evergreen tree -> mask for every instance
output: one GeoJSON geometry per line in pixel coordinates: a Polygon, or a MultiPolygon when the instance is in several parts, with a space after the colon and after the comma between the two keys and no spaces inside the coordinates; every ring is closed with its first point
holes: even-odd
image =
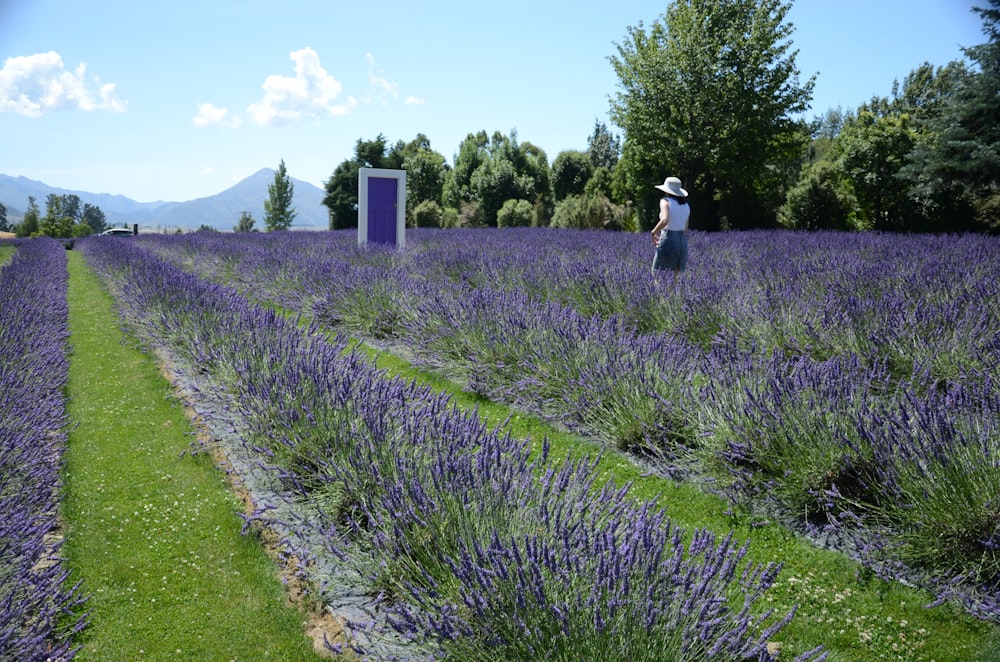
{"type": "Polygon", "coordinates": [[[275,174],[274,183],[268,186],[268,197],[264,203],[265,212],[264,223],[267,231],[286,230],[290,227],[296,214],[295,210],[292,205],[294,187],[287,174],[285,163],[282,159],[275,174]]]}
{"type": "Polygon", "coordinates": [[[7,211],[5,206],[0,202],[0,232],[4,232],[9,231],[9,228],[7,218],[7,211]]]}
{"type": "Polygon", "coordinates": [[[984,20],[984,32],[989,38],[987,43],[964,50],[965,54],[979,66],[979,70],[965,79],[957,91],[949,96],[940,113],[928,122],[930,137],[915,148],[907,172],[917,191],[935,204],[966,201],[974,214],[975,227],[1000,233],[1000,104],[997,100],[1000,96],[1000,0],[990,0],[990,8],[973,8],[984,20]]]}

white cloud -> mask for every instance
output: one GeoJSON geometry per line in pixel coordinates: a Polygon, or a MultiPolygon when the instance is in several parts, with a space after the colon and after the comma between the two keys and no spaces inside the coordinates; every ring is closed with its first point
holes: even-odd
{"type": "Polygon", "coordinates": [[[98,88],[88,87],[86,79],[86,63],[80,63],[72,72],[66,70],[60,55],[53,51],[45,53],[7,58],[0,72],[0,112],[14,112],[30,117],[39,117],[46,113],[59,110],[78,109],[89,111],[100,110],[123,112],[127,104],[115,95],[115,85],[110,83],[102,85],[97,77],[93,77],[93,84],[98,88]]]}
{"type": "Polygon", "coordinates": [[[404,103],[407,105],[425,105],[426,101],[422,98],[413,96],[407,96],[404,103]]]}
{"type": "Polygon", "coordinates": [[[356,102],[350,98],[346,104],[334,103],[342,90],[342,85],[321,66],[318,54],[311,48],[307,47],[290,53],[290,57],[295,63],[295,77],[272,75],[267,77],[262,87],[265,93],[264,98],[248,107],[247,111],[258,125],[277,125],[293,123],[301,120],[349,113],[356,102]]]}
{"type": "Polygon", "coordinates": [[[198,114],[193,119],[194,124],[200,128],[211,128],[215,127],[232,128],[238,127],[243,122],[239,116],[229,117],[229,111],[225,108],[219,108],[210,103],[198,104],[198,114]]]}
{"type": "Polygon", "coordinates": [[[369,65],[369,83],[376,91],[381,93],[381,103],[384,105],[388,103],[390,97],[394,99],[398,99],[398,85],[381,76],[381,72],[376,73],[374,69],[375,62],[371,53],[366,53],[366,58],[369,65]]]}

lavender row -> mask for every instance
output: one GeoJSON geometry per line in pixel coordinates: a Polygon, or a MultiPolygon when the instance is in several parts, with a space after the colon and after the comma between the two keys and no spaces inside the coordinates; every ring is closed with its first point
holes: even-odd
{"type": "Polygon", "coordinates": [[[459,297],[484,287],[570,307],[582,316],[617,317],[639,333],[664,332],[706,348],[721,338],[766,352],[773,350],[820,359],[855,354],[869,365],[887,365],[896,377],[907,377],[916,362],[941,379],[956,378],[964,368],[996,368],[996,330],[1000,325],[996,271],[1000,264],[1000,240],[994,237],[770,232],[692,234],[691,266],[678,292],[654,283],[649,273],[649,245],[631,234],[514,229],[498,233],[473,230],[441,231],[420,229],[410,232],[407,251],[358,250],[352,232],[275,235],[206,233],[161,239],[165,251],[208,277],[221,278],[246,292],[262,293],[279,304],[306,310],[317,304],[352,331],[391,337],[408,317],[408,302],[424,296],[420,285],[443,289],[445,295],[459,297]]]}
{"type": "Polygon", "coordinates": [[[420,233],[409,251],[358,250],[344,233],[273,238],[199,237],[157,248],[254,293],[355,332],[405,343],[423,361],[463,377],[470,388],[604,437],[620,446],[679,462],[692,456],[735,503],[771,501],[779,512],[798,513],[798,526],[841,531],[859,542],[852,551],[889,574],[908,577],[918,571],[929,587],[959,576],[972,612],[996,620],[1000,593],[998,448],[997,361],[1000,338],[996,273],[1000,255],[995,237],[897,237],[826,234],[756,233],[701,237],[704,262],[687,278],[681,291],[658,297],[659,306],[682,308],[685,321],[667,332],[647,333],[636,320],[666,319],[652,307],[648,279],[626,281],[635,292],[632,314],[582,314],[561,289],[593,292],[591,308],[608,308],[621,273],[641,273],[641,250],[616,235],[577,233],[497,233],[489,234],[420,233]]]}
{"type": "Polygon", "coordinates": [[[17,250],[12,260],[0,270],[0,413],[0,534],[0,660],[65,660],[74,658],[73,637],[87,622],[80,614],[83,598],[79,586],[68,586],[68,575],[59,556],[57,513],[61,492],[60,472],[66,439],[64,428],[67,423],[63,390],[68,375],[68,322],[66,257],[62,243],[49,239],[16,241],[17,250]]]}
{"type": "MultiPolygon", "coordinates": [[[[774,582],[779,566],[747,563],[746,548],[702,532],[686,543],[654,504],[633,504],[621,488],[594,486],[595,464],[584,462],[552,465],[545,456],[530,460],[527,443],[486,427],[475,414],[459,411],[440,395],[385,375],[344,349],[344,338],[328,339],[241,297],[230,289],[198,278],[157,258],[139,242],[83,242],[79,246],[117,292],[127,318],[147,341],[165,345],[173,355],[199,367],[205,379],[232,394],[235,407],[250,429],[245,443],[280,480],[290,500],[303,505],[310,515],[285,524],[324,532],[325,546],[309,553],[333,555],[354,566],[387,598],[390,624],[435,655],[451,654],[466,658],[537,659],[541,653],[574,660],[598,642],[631,660],[704,655],[711,659],[769,659],[765,644],[793,615],[763,611],[760,598],[774,582]]],[[[823,656],[817,649],[803,655],[803,660],[823,656]]]]}

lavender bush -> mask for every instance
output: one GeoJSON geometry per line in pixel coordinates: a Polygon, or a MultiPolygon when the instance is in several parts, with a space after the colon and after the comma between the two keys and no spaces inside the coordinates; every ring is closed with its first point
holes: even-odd
{"type": "MultiPolygon", "coordinates": [[[[712,659],[769,659],[765,642],[785,625],[792,614],[774,615],[759,607],[759,598],[774,581],[778,566],[750,567],[744,561],[745,548],[699,533],[687,545],[653,504],[636,505],[625,499],[626,488],[603,487],[595,492],[593,462],[550,464],[545,454],[529,462],[528,441],[512,439],[422,388],[387,377],[344,349],[343,337],[327,338],[314,327],[303,328],[217,284],[211,284],[155,257],[141,242],[80,241],[79,247],[119,296],[125,318],[146,339],[202,371],[202,379],[232,396],[233,408],[247,427],[247,447],[284,487],[288,502],[301,504],[309,515],[285,523],[323,533],[328,551],[354,566],[392,601],[396,626],[415,640],[438,647],[443,654],[460,646],[476,659],[516,656],[534,660],[527,648],[511,648],[505,633],[522,632],[526,623],[536,637],[526,642],[540,651],[553,611],[542,602],[514,611],[486,606],[474,615],[462,612],[462,596],[485,599],[522,594],[528,572],[537,591],[549,592],[574,623],[561,645],[565,657],[580,657],[596,638],[609,637],[623,656],[641,658],[652,651],[683,650],[712,659]],[[482,566],[495,562],[508,576],[489,597],[467,572],[470,562],[482,566]],[[455,608],[462,621],[444,625],[455,608]]],[[[226,270],[233,275],[241,268],[234,262],[226,270]]],[[[818,649],[803,658],[822,658],[818,649]]]]}
{"type": "Polygon", "coordinates": [[[65,660],[74,658],[73,635],[86,625],[86,617],[80,615],[84,597],[78,585],[68,586],[68,574],[59,557],[57,512],[61,491],[60,471],[65,443],[65,399],[62,391],[68,374],[67,340],[68,330],[66,253],[61,243],[47,238],[17,242],[15,257],[0,271],[0,411],[4,412],[0,420],[0,660],[65,660]]]}

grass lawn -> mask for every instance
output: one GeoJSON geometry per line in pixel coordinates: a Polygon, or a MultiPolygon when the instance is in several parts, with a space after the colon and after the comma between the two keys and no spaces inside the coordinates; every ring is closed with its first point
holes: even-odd
{"type": "Polygon", "coordinates": [[[78,252],[68,251],[71,361],[68,388],[71,425],[66,456],[64,514],[66,533],[64,552],[74,580],[82,580],[93,622],[81,635],[79,660],[291,660],[320,660],[305,632],[305,612],[288,605],[278,569],[256,537],[240,535],[242,506],[232,492],[224,474],[205,454],[186,454],[193,440],[193,427],[154,360],[123,338],[112,301],[78,252]]]}

